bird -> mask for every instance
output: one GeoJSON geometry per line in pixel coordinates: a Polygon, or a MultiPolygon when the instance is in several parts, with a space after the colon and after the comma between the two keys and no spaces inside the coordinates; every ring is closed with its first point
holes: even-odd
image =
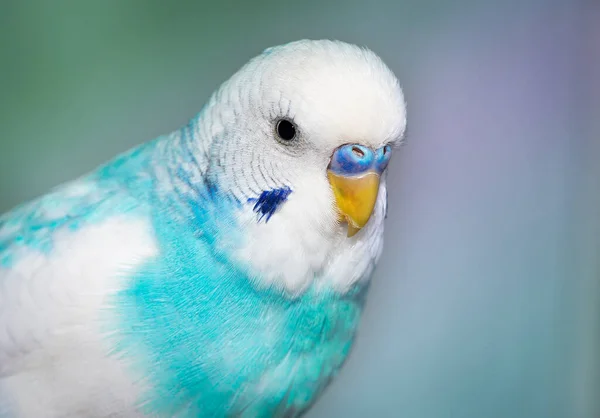
{"type": "Polygon", "coordinates": [[[91,417],[297,417],[308,411],[342,369],[354,343],[373,272],[382,252],[384,223],[387,213],[387,168],[393,153],[405,142],[406,106],[403,91],[395,74],[372,49],[336,40],[299,40],[266,49],[252,58],[214,91],[200,111],[180,128],[129,149],[78,178],[59,185],[0,216],[0,418],[91,417]]]}

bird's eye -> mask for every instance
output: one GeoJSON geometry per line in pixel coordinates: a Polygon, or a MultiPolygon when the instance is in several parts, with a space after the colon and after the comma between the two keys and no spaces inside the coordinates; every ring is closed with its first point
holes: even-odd
{"type": "Polygon", "coordinates": [[[297,130],[295,124],[291,121],[287,119],[280,119],[276,125],[276,130],[277,134],[282,140],[286,141],[290,141],[295,138],[297,134],[297,130]]]}

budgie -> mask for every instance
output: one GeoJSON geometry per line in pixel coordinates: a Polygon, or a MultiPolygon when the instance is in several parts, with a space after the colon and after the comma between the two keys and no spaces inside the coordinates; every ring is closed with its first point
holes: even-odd
{"type": "Polygon", "coordinates": [[[96,417],[297,417],[308,410],[344,365],[354,341],[371,275],[382,253],[384,220],[387,211],[386,170],[393,151],[405,140],[406,106],[401,86],[390,68],[371,50],[343,42],[302,40],[267,49],[252,59],[216,90],[198,114],[180,129],[133,148],[92,171],[0,216],[0,414],[1,418],[96,417]]]}

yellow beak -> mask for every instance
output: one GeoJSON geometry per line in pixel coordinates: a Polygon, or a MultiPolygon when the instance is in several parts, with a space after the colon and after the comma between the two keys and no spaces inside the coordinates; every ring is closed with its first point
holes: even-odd
{"type": "Polygon", "coordinates": [[[376,201],[379,189],[380,176],[377,172],[369,171],[356,176],[350,176],[340,175],[328,170],[328,178],[334,194],[337,207],[340,213],[341,220],[347,222],[348,226],[348,237],[351,237],[366,225],[372,214],[376,201]]]}

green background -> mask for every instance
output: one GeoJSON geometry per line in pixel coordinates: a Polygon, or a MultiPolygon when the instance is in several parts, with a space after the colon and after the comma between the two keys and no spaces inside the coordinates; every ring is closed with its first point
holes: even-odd
{"type": "Polygon", "coordinates": [[[250,58],[266,47],[304,38],[333,38],[368,46],[381,55],[398,76],[408,98],[409,138],[390,166],[390,204],[384,256],[377,271],[358,342],[349,363],[309,417],[493,418],[498,417],[557,418],[600,417],[600,287],[599,283],[600,205],[599,85],[591,82],[600,72],[600,15],[597,2],[537,1],[295,1],[26,1],[0,2],[0,212],[83,173],[129,147],[177,128],[200,109],[212,91],[250,58]]]}

